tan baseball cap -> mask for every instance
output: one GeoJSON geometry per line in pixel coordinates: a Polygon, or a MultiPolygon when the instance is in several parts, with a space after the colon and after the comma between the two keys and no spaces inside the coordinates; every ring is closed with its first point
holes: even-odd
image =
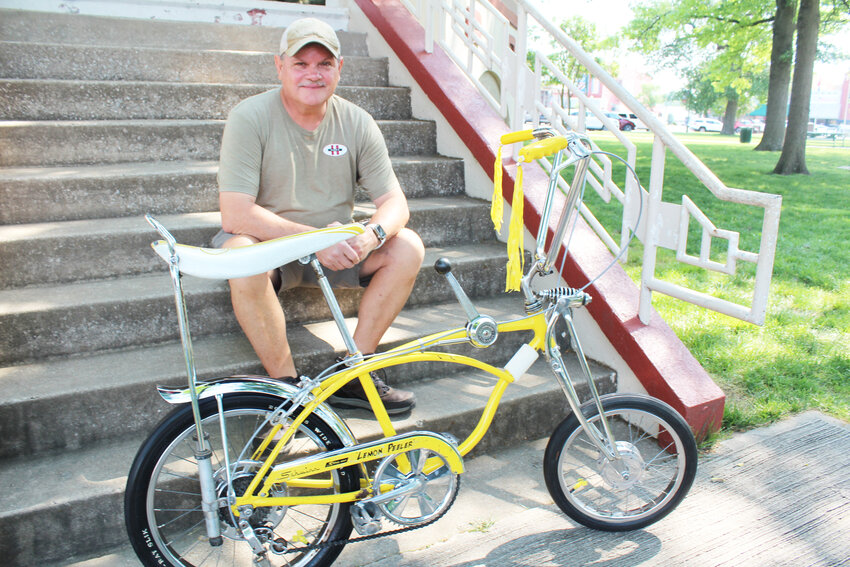
{"type": "Polygon", "coordinates": [[[288,26],[281,37],[280,48],[281,55],[293,56],[301,49],[309,43],[317,43],[327,48],[336,59],[340,59],[340,42],[333,28],[327,23],[315,18],[301,18],[288,26]]]}

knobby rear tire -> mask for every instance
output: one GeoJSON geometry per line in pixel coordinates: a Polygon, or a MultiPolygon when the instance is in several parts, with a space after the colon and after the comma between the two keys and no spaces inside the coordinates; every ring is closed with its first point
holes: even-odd
{"type": "MultiPolygon", "coordinates": [[[[128,477],[125,495],[125,521],[130,541],[143,564],[150,567],[202,567],[216,565],[251,567],[253,555],[247,543],[239,538],[227,507],[221,508],[219,515],[224,544],[216,548],[209,545],[200,506],[200,494],[196,461],[193,454],[195,428],[191,407],[187,403],[167,415],[139,450],[128,477]]],[[[322,505],[257,508],[251,521],[253,528],[273,528],[274,537],[301,544],[347,539],[351,532],[350,503],[322,505]]],[[[232,465],[264,419],[285,400],[262,394],[239,393],[225,396],[223,401],[232,465]]],[[[308,454],[341,448],[344,444],[330,425],[316,415],[311,413],[276,462],[281,462],[308,454]]],[[[213,451],[212,461],[218,494],[224,494],[224,463],[217,407],[214,398],[201,401],[200,406],[204,427],[213,451]]],[[[344,546],[336,545],[305,553],[293,552],[283,556],[268,553],[272,566],[326,567],[333,563],[344,546]]],[[[359,486],[359,473],[355,466],[317,477],[332,481],[330,491],[335,493],[356,491],[359,486]]],[[[244,490],[258,465],[251,460],[249,448],[235,472],[242,476],[234,482],[234,488],[244,490]]],[[[292,495],[308,489],[292,489],[282,484],[276,486],[276,495],[292,495]]]]}
{"type": "MultiPolygon", "coordinates": [[[[656,399],[638,395],[612,395],[602,397],[602,405],[623,458],[620,465],[608,461],[590,440],[574,413],[558,425],[550,438],[544,457],[544,475],[548,491],[561,510],[575,521],[590,528],[606,531],[628,531],[642,528],[659,520],[671,512],[687,494],[696,474],[698,454],[694,436],[684,419],[670,406],[656,399]],[[622,464],[628,465],[628,479],[621,476],[622,464]]],[[[582,414],[602,431],[596,403],[582,405],[582,414]]]]}

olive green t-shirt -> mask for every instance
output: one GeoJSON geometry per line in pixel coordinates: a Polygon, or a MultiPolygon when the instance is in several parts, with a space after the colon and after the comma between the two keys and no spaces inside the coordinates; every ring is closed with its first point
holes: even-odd
{"type": "Polygon", "coordinates": [[[335,95],[330,98],[325,116],[316,131],[309,131],[296,124],[286,111],[280,98],[280,88],[244,99],[230,112],[222,139],[218,178],[219,190],[245,193],[256,197],[255,203],[289,220],[315,227],[323,227],[335,221],[346,223],[351,221],[356,185],[362,186],[373,200],[400,186],[393,171],[384,139],[375,121],[365,110],[335,95]]]}

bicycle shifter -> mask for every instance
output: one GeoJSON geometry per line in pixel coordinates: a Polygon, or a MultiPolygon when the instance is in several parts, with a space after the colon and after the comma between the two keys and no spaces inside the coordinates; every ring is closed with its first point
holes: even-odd
{"type": "Polygon", "coordinates": [[[471,301],[451,271],[452,267],[450,262],[447,258],[441,257],[435,263],[434,268],[439,274],[444,275],[467,316],[468,322],[466,328],[468,337],[472,345],[478,348],[486,348],[494,344],[498,336],[497,322],[489,315],[481,315],[471,301]]]}

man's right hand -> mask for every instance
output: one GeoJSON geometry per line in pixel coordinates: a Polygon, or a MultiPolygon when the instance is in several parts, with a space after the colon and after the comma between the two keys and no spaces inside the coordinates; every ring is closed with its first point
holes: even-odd
{"type": "MultiPolygon", "coordinates": [[[[335,271],[351,268],[365,259],[368,254],[376,247],[376,238],[372,232],[368,230],[361,234],[336,244],[316,253],[319,262],[325,267],[335,271]]],[[[334,226],[341,226],[340,222],[335,222],[328,225],[329,227],[334,226]]]]}

